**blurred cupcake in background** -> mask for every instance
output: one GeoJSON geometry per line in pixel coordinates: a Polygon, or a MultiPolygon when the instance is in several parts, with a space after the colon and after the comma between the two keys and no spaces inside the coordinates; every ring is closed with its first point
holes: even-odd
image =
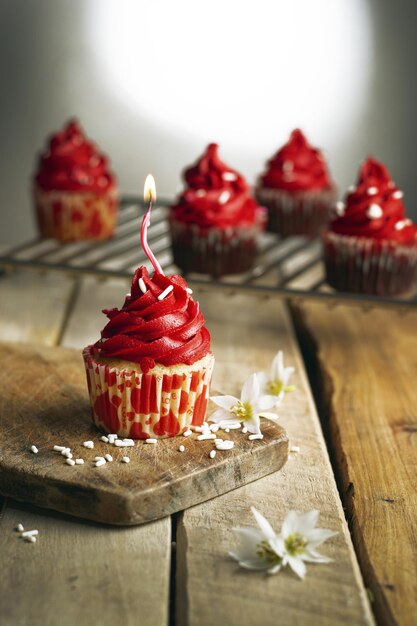
{"type": "Polygon", "coordinates": [[[406,218],[403,202],[403,192],[396,187],[384,165],[370,156],[361,166],[356,188],[347,193],[344,202],[337,203],[338,216],[322,234],[327,280],[330,285],[341,291],[390,296],[404,292],[412,287],[417,267],[417,227],[410,219],[406,218]]]}
{"type": "Polygon", "coordinates": [[[50,138],[48,147],[40,157],[33,188],[35,209],[40,233],[43,238],[56,238],[63,242],[91,239],[101,240],[111,237],[116,225],[118,202],[118,195],[115,177],[109,169],[108,159],[101,153],[96,145],[87,139],[77,121],[71,119],[65,127],[50,138]]]}
{"type": "Polygon", "coordinates": [[[284,237],[295,235],[316,236],[320,229],[329,221],[332,207],[336,199],[337,189],[330,177],[326,163],[321,152],[310,145],[301,130],[296,129],[291,134],[289,141],[269,160],[266,172],[261,176],[257,185],[255,195],[259,203],[268,209],[267,229],[284,237]]]}
{"type": "Polygon", "coordinates": [[[185,273],[194,272],[208,274],[214,277],[244,272],[250,269],[255,261],[258,237],[264,228],[265,220],[265,212],[251,196],[248,184],[240,174],[223,163],[218,156],[218,144],[210,144],[200,159],[192,166],[185,170],[184,177],[187,186],[170,212],[170,224],[174,262],[185,273]]]}

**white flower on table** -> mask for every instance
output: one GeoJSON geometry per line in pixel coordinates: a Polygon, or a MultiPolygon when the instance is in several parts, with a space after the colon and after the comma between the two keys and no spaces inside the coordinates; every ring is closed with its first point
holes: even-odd
{"type": "MultiPolygon", "coordinates": [[[[244,384],[242,388],[240,399],[230,395],[216,396],[209,398],[220,408],[209,417],[209,420],[216,423],[220,423],[224,426],[238,422],[242,422],[249,432],[255,434],[260,432],[260,417],[263,412],[272,408],[276,403],[276,397],[269,395],[262,395],[260,386],[257,374],[251,374],[244,384]]],[[[276,415],[271,416],[276,419],[276,415]]]]}
{"type": "Polygon", "coordinates": [[[306,569],[305,562],[330,563],[331,559],[319,553],[316,549],[330,537],[338,533],[327,529],[315,528],[320,513],[316,510],[301,514],[291,510],[287,515],[282,526],[281,533],[277,534],[266,519],[253,507],[250,508],[260,528],[234,528],[233,530],[241,541],[237,550],[229,552],[230,556],[237,560],[240,566],[248,569],[265,570],[270,574],[274,574],[287,565],[301,578],[305,577],[306,569]]]}
{"type": "Polygon", "coordinates": [[[284,356],[282,351],[279,351],[274,358],[272,362],[269,375],[264,372],[259,372],[257,374],[261,388],[261,393],[275,396],[276,404],[280,404],[286,393],[291,392],[295,390],[295,386],[288,384],[291,377],[295,370],[295,367],[284,367],[284,356]]]}

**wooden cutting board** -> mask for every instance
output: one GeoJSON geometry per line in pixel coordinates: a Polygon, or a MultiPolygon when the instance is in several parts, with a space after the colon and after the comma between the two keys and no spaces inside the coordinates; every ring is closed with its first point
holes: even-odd
{"type": "Polygon", "coordinates": [[[234,439],[235,445],[231,451],[218,451],[214,460],[208,457],[214,446],[212,441],[196,441],[196,435],[159,440],[155,446],[138,441],[134,447],[118,448],[100,441],[101,433],[92,425],[83,363],[80,352],[69,349],[0,342],[0,493],[47,508],[108,524],[129,525],[141,524],[190,507],[241,486],[280,469],[288,458],[288,436],[281,427],[267,420],[262,421],[263,440],[250,441],[241,432],[231,431],[225,438],[234,439]],[[67,466],[64,456],[52,449],[55,444],[71,447],[74,458],[84,458],[84,465],[67,466]],[[94,456],[113,455],[113,462],[95,468],[94,456]],[[94,449],[90,450],[81,445],[87,440],[94,440],[94,449]],[[123,456],[130,456],[130,464],[120,462],[123,456]],[[30,451],[31,445],[38,446],[38,455],[30,451]],[[185,453],[178,452],[179,444],[185,445],[185,453]]]}

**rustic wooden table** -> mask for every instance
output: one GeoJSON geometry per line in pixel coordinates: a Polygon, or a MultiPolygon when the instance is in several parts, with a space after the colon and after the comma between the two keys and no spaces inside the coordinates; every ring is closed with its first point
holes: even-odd
{"type": "MultiPolygon", "coordinates": [[[[0,621],[3,626],[187,625],[191,626],[300,625],[322,626],[340,624],[417,624],[417,508],[415,448],[417,425],[417,312],[401,318],[396,312],[337,307],[334,311],[317,304],[306,304],[291,313],[296,321],[297,340],[287,307],[273,296],[261,301],[254,295],[218,296],[201,293],[198,297],[212,333],[217,362],[214,387],[227,377],[238,384],[253,370],[264,368],[278,349],[284,349],[287,363],[296,366],[295,382],[298,388],[281,407],[280,420],[290,436],[290,444],[301,447],[283,470],[183,512],[142,526],[123,528],[99,525],[0,498],[0,561],[3,567],[0,588],[0,621]],[[340,532],[324,546],[334,563],[309,567],[305,582],[286,571],[270,577],[241,570],[227,555],[234,542],[231,526],[252,524],[250,505],[262,511],[278,529],[288,509],[320,509],[320,525],[340,532]],[[13,530],[17,523],[40,530],[40,540],[35,544],[20,542],[13,530]],[[304,364],[308,366],[323,427],[322,431],[304,364]]],[[[104,321],[101,309],[119,302],[127,291],[125,281],[76,280],[62,275],[21,272],[0,278],[0,339],[80,348],[97,338],[104,321]]]]}

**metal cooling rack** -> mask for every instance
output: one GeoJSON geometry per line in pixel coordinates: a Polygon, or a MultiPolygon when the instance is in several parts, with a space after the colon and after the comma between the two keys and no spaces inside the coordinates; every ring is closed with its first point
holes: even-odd
{"type": "MultiPolygon", "coordinates": [[[[246,273],[214,280],[209,277],[190,273],[186,280],[202,289],[225,289],[230,291],[249,290],[263,294],[274,293],[291,300],[312,299],[326,301],[329,305],[348,304],[359,306],[365,309],[384,306],[394,306],[405,312],[417,306],[417,288],[405,298],[386,298],[337,292],[333,290],[326,284],[319,240],[308,240],[302,237],[280,239],[275,235],[267,233],[262,237],[257,261],[252,270],[246,273]]],[[[151,269],[140,245],[140,225],[145,206],[139,198],[124,197],[121,204],[116,234],[109,240],[101,242],[82,242],[62,244],[53,240],[34,239],[6,250],[0,255],[0,267],[6,270],[22,268],[64,272],[74,275],[94,275],[100,278],[125,278],[130,280],[134,270],[140,263],[151,269]]],[[[172,259],[169,232],[166,219],[168,200],[159,200],[152,212],[152,221],[148,234],[148,240],[166,274],[179,272],[172,259]]]]}

